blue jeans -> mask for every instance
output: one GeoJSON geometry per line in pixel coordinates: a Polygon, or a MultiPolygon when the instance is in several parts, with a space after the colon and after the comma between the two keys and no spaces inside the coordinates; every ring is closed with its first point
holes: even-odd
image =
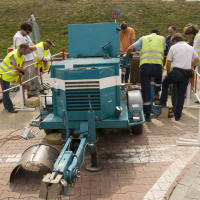
{"type": "MultiPolygon", "coordinates": [[[[3,104],[5,109],[9,111],[13,110],[14,109],[13,104],[10,98],[9,91],[5,91],[7,92],[3,92],[3,104]]],[[[0,79],[1,82],[2,80],[3,81],[3,85],[2,85],[2,81],[1,83],[2,89],[4,90],[9,89],[10,84],[11,83],[0,79]]]]}
{"type": "Polygon", "coordinates": [[[162,84],[162,92],[160,100],[160,102],[165,104],[167,102],[168,94],[168,90],[169,84],[176,83],[177,93],[177,98],[175,107],[175,111],[174,113],[175,119],[179,119],[181,117],[182,113],[183,106],[184,104],[185,94],[187,87],[187,86],[189,82],[189,78],[186,77],[181,71],[173,69],[167,76],[164,80],[162,84]]]}
{"type": "Polygon", "coordinates": [[[161,89],[162,71],[162,66],[158,64],[144,64],[140,66],[140,76],[142,91],[143,102],[144,102],[143,108],[144,114],[150,114],[151,112],[151,86],[150,81],[151,83],[151,76],[152,78],[153,76],[155,85],[154,86],[154,90],[155,92],[159,92],[161,89]]]}

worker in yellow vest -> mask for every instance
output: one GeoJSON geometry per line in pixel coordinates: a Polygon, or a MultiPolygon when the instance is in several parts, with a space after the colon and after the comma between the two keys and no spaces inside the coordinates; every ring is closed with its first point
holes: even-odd
{"type": "MultiPolygon", "coordinates": [[[[42,61],[45,63],[47,63],[47,62],[52,60],[51,53],[50,54],[50,49],[53,44],[52,44],[51,40],[48,39],[43,42],[39,42],[38,44],[36,44],[37,51],[36,49],[36,56],[37,56],[34,60],[35,62],[42,61]]],[[[46,95],[45,91],[44,93],[44,89],[43,87],[40,83],[37,77],[37,81],[33,82],[32,80],[31,85],[31,91],[33,91],[37,90],[42,94],[46,95]]],[[[41,63],[37,63],[39,64],[35,64],[36,74],[40,71],[41,63]]]]}
{"type": "Polygon", "coordinates": [[[127,53],[123,56],[127,58],[134,49],[137,51],[140,50],[140,77],[142,90],[143,104],[143,109],[145,116],[145,118],[147,122],[151,122],[151,115],[150,117],[151,109],[151,77],[155,78],[154,79],[154,89],[157,94],[161,89],[162,71],[162,70],[164,55],[164,51],[166,47],[165,40],[164,36],[159,36],[159,30],[157,29],[152,29],[149,35],[141,37],[140,39],[129,47],[127,53]]]}
{"type": "Polygon", "coordinates": [[[9,95],[9,91],[10,90],[6,91],[5,90],[9,89],[10,84],[10,82],[18,82],[19,80],[19,72],[23,72],[22,73],[26,70],[27,66],[23,64],[24,62],[24,55],[28,54],[28,53],[32,52],[31,48],[27,43],[23,43],[19,45],[19,48],[7,54],[7,56],[6,56],[1,64],[0,69],[0,74],[4,74],[1,77],[2,90],[5,91],[4,93],[3,91],[3,100],[4,108],[9,112],[13,113],[17,113],[17,111],[15,110],[12,102],[9,95]]]}

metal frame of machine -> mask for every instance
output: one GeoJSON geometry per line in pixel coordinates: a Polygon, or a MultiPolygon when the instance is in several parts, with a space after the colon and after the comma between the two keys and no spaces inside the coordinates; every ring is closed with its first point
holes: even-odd
{"type": "Polygon", "coordinates": [[[145,121],[143,111],[143,103],[140,90],[136,90],[128,91],[126,86],[121,83],[121,71],[119,66],[122,61],[119,56],[119,23],[104,23],[100,24],[92,24],[68,25],[69,58],[54,65],[51,65],[51,82],[52,94],[44,98],[41,105],[41,112],[30,124],[45,130],[47,134],[53,130],[61,130],[63,144],[63,148],[55,163],[51,174],[46,175],[42,181],[40,193],[40,198],[51,199],[56,199],[60,193],[66,194],[69,186],[77,182],[80,175],[80,168],[84,160],[84,155],[86,147],[90,147],[91,157],[91,163],[85,167],[91,171],[100,171],[104,166],[97,162],[97,141],[96,130],[111,130],[131,129],[132,132],[138,134],[142,133],[142,126],[145,121]],[[37,119],[40,119],[40,123],[36,124],[37,119]]]}

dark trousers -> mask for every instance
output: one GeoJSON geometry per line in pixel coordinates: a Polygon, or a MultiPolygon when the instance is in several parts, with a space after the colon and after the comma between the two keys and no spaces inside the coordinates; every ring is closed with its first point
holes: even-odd
{"type": "Polygon", "coordinates": [[[142,64],[144,65],[140,66],[140,77],[142,90],[143,104],[144,104],[143,107],[144,114],[150,114],[151,112],[151,86],[150,81],[151,83],[151,76],[152,78],[153,76],[155,85],[154,86],[154,90],[155,92],[159,92],[161,89],[162,71],[162,66],[158,64],[142,64]]]}
{"type": "Polygon", "coordinates": [[[125,83],[128,83],[130,71],[130,67],[126,67],[125,78],[125,83]]]}
{"type": "Polygon", "coordinates": [[[161,103],[165,103],[167,102],[168,94],[168,88],[170,84],[175,83],[176,83],[177,93],[177,98],[175,106],[175,111],[174,113],[175,119],[179,119],[181,117],[182,113],[183,106],[184,104],[185,94],[187,87],[187,86],[189,82],[189,78],[186,77],[181,71],[173,69],[167,76],[164,80],[162,84],[162,92],[160,100],[161,103]]]}
{"type": "Polygon", "coordinates": [[[171,100],[173,109],[175,109],[175,107],[177,99],[177,92],[176,83],[174,83],[172,84],[171,93],[171,100]]]}
{"type": "MultiPolygon", "coordinates": [[[[125,68],[125,83],[128,83],[130,72],[130,67],[131,66],[125,68]]],[[[133,59],[133,54],[130,54],[129,57],[129,61],[131,64],[131,60],[133,59]]],[[[121,54],[122,57],[124,54],[121,54]]],[[[123,82],[123,81],[122,80],[122,82],[123,82]]]]}
{"type": "MultiPolygon", "coordinates": [[[[13,104],[10,98],[9,91],[5,91],[7,92],[3,92],[3,104],[5,109],[9,111],[13,110],[14,109],[13,104]]],[[[5,80],[0,79],[2,88],[4,90],[9,89],[10,83],[11,82],[4,81],[5,80]],[[3,82],[3,86],[2,84],[2,80],[3,82]]]]}

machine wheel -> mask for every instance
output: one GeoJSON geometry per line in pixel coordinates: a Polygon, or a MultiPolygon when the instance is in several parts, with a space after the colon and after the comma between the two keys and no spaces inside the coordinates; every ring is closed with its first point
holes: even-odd
{"type": "Polygon", "coordinates": [[[139,124],[141,125],[136,125],[131,127],[132,134],[136,134],[139,135],[137,134],[142,134],[143,130],[143,124],[139,124]]]}

